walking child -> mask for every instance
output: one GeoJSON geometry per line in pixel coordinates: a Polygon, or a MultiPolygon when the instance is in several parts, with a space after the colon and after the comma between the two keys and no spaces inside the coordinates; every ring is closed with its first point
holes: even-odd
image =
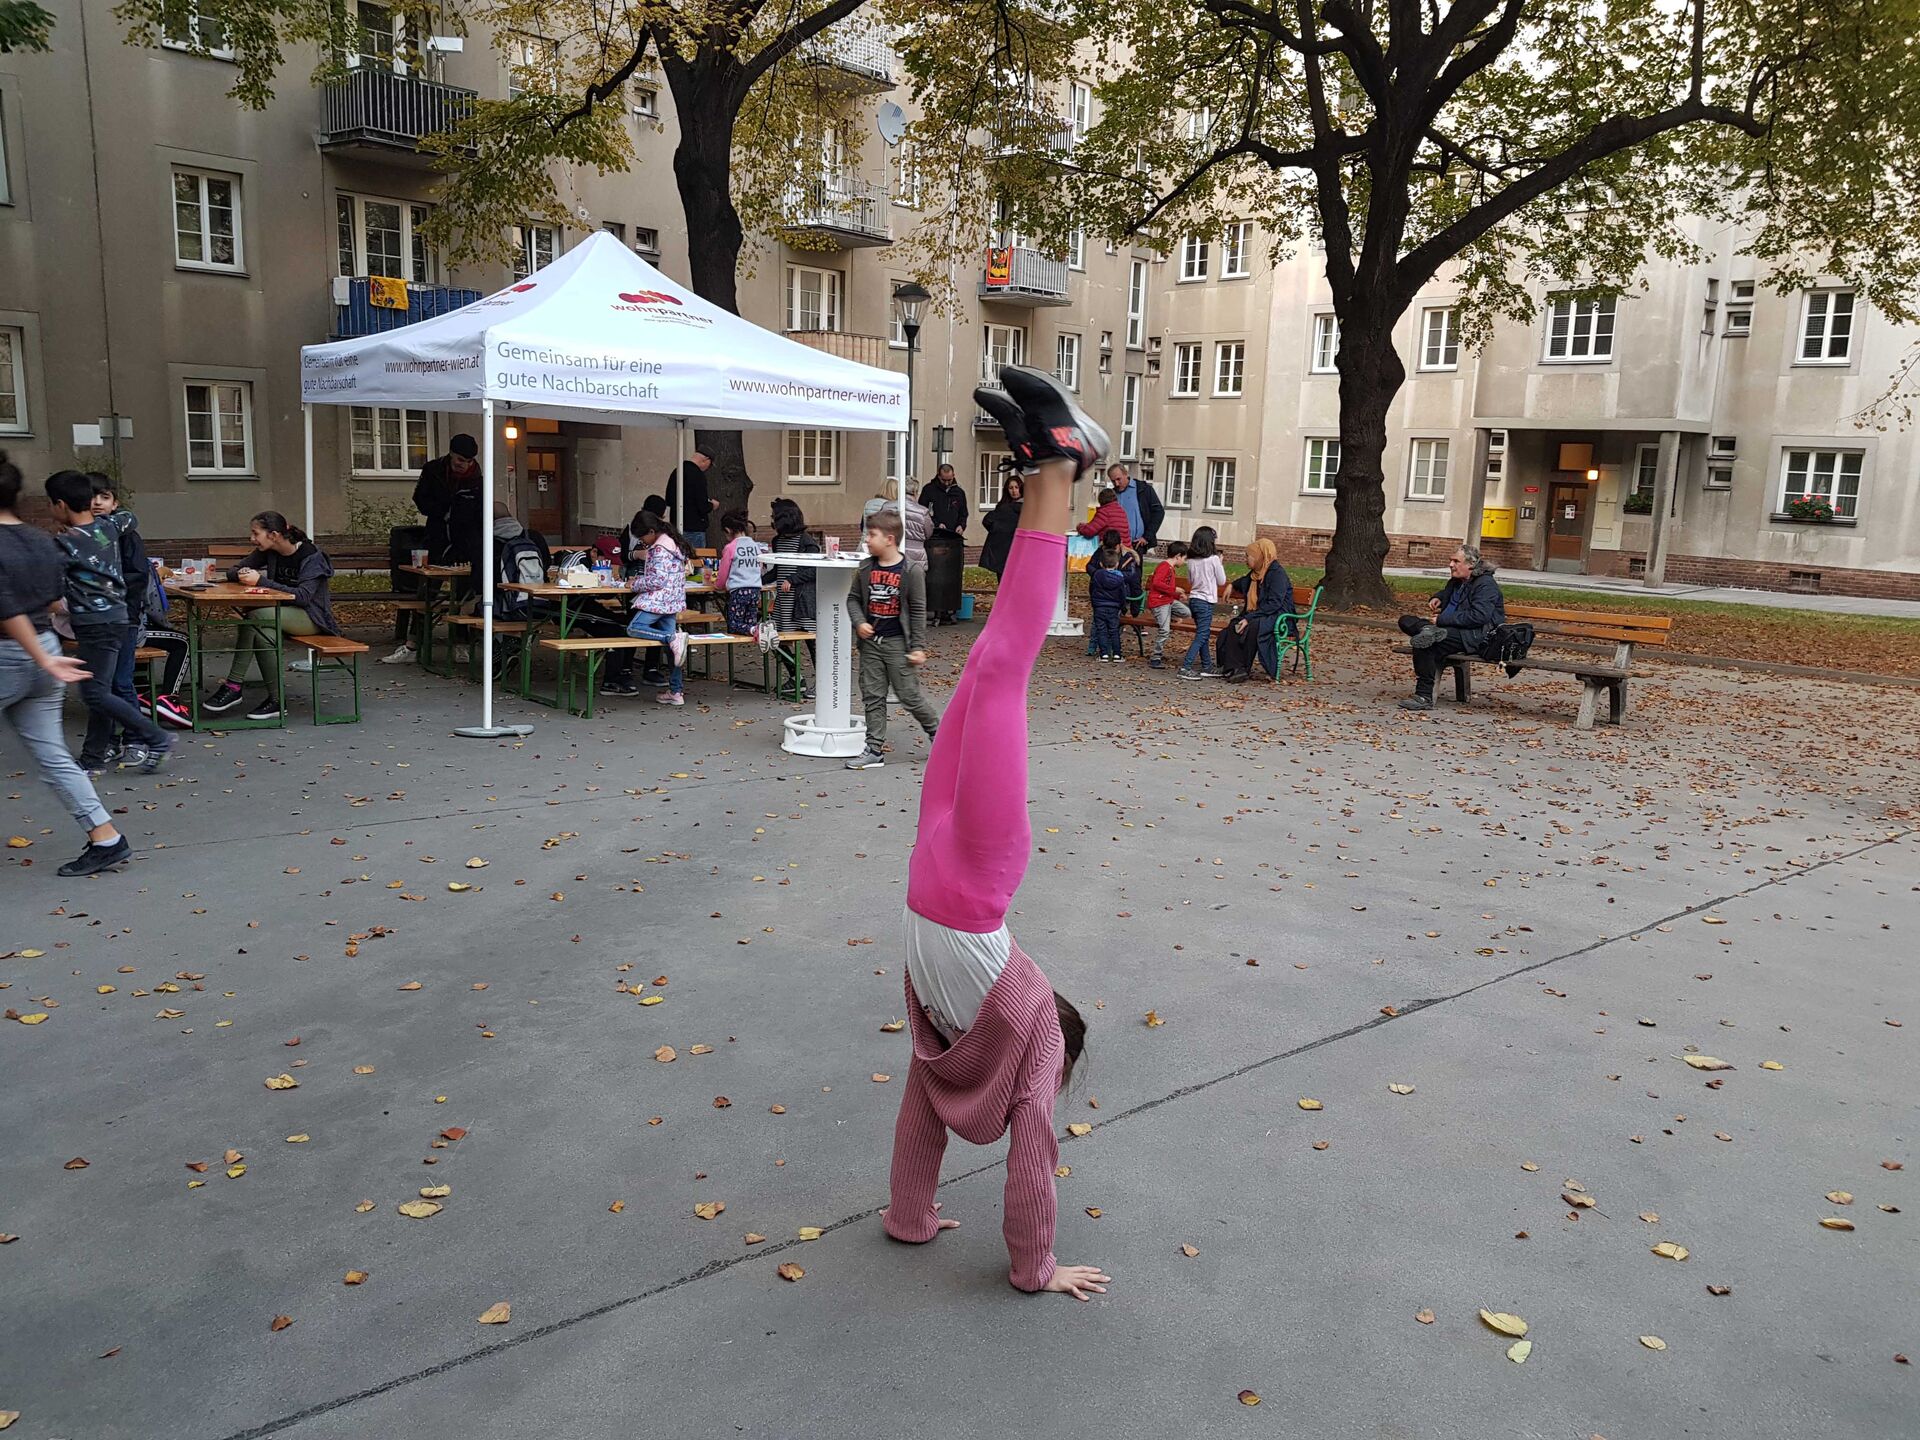
{"type": "Polygon", "coordinates": [[[1084,1051],[1085,1021],[1013,940],[1004,922],[1029,860],[1027,692],[1030,674],[1047,634],[1065,567],[1065,539],[1074,477],[1099,461],[1107,439],[1050,377],[1015,366],[1000,370],[1004,391],[976,390],[975,399],[1001,422],[1013,454],[1031,471],[1022,518],[990,617],[971,651],[928,761],[906,899],[906,1000],[914,1049],[895,1132],[886,1234],[899,1241],[923,1244],[959,1222],[941,1217],[935,1197],[948,1131],[981,1146],[1010,1133],[1003,1215],[1012,1284],[1021,1291],[1066,1293],[1084,1301],[1104,1292],[1110,1278],[1095,1266],[1058,1264],[1053,1253],[1056,1215],[1054,1099],[1084,1051]]]}
{"type": "Polygon", "coordinates": [[[1181,598],[1181,588],[1175,566],[1188,555],[1186,543],[1175,541],[1167,546],[1166,557],[1156,565],[1148,586],[1147,605],[1156,625],[1156,636],[1149,668],[1160,669],[1165,667],[1164,654],[1174,618],[1192,619],[1192,611],[1181,598]]]}
{"type": "Polygon", "coordinates": [[[902,549],[903,528],[899,511],[887,509],[874,512],[865,522],[869,553],[854,576],[848,607],[857,639],[867,739],[865,752],[847,761],[849,770],[884,766],[889,688],[932,740],[941,716],[920,690],[916,670],[926,661],[925,635],[926,611],[924,569],[909,560],[902,549]]]}
{"type": "Polygon", "coordinates": [[[1212,631],[1212,620],[1219,593],[1227,584],[1224,565],[1218,553],[1216,530],[1209,525],[1196,528],[1188,543],[1186,561],[1188,584],[1187,604],[1195,627],[1195,637],[1183,661],[1180,678],[1186,681],[1220,677],[1220,670],[1209,661],[1209,643],[1212,631]]]}

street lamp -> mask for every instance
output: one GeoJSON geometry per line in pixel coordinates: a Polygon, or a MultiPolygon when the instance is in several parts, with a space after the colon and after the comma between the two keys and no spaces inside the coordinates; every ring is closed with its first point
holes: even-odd
{"type": "Polygon", "coordinates": [[[516,464],[517,460],[517,443],[520,433],[519,426],[509,423],[504,428],[503,433],[509,447],[508,492],[518,501],[517,491],[516,464]]]}
{"type": "Polygon", "coordinates": [[[914,459],[912,442],[913,420],[914,357],[917,350],[917,338],[921,328],[922,307],[931,297],[930,292],[916,282],[908,281],[895,285],[891,297],[898,311],[900,327],[905,338],[907,351],[908,413],[905,429],[907,442],[903,447],[901,493],[903,502],[913,477],[914,459]]]}

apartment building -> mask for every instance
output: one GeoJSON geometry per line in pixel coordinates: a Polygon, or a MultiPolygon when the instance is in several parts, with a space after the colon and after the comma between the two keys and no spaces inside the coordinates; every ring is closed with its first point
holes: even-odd
{"type": "MultiPolygon", "coordinates": [[[[419,234],[436,190],[416,143],[480,95],[507,94],[510,71],[482,36],[457,49],[414,33],[382,5],[358,2],[349,75],[316,91],[305,83],[311,56],[291,56],[274,106],[257,114],[233,105],[226,61],[123,44],[109,0],[60,0],[53,54],[0,56],[0,443],[31,475],[76,462],[118,464],[153,535],[236,534],[256,509],[300,509],[304,440],[297,371],[299,346],[417,321],[508,283],[508,269],[445,267],[419,234]],[[405,281],[406,310],[374,305],[372,278],[405,281]]],[[[1705,265],[1651,264],[1644,286],[1617,300],[1543,294],[1536,325],[1502,325],[1478,354],[1461,345],[1453,287],[1436,281],[1403,322],[1407,384],[1396,401],[1386,462],[1394,560],[1419,564],[1473,532],[1508,566],[1920,597],[1920,455],[1907,432],[1860,429],[1853,417],[1888,386],[1916,339],[1839,286],[1775,296],[1736,254],[1739,236],[1700,229],[1705,265]],[[1832,520],[1794,518],[1793,498],[1828,496],[1832,520]]],[[[1338,446],[1337,323],[1315,253],[1271,259],[1268,236],[1242,221],[1218,235],[1177,238],[1162,252],[1081,234],[1059,255],[1000,225],[989,252],[945,277],[954,303],[927,309],[917,343],[910,439],[829,432],[748,432],[755,510],[787,493],[819,524],[847,527],[887,477],[955,464],[978,510],[999,497],[1002,448],[971,391],[1010,360],[1055,370],[1114,438],[1117,455],[1156,483],[1168,506],[1167,538],[1210,523],[1230,545],[1269,533],[1291,560],[1311,561],[1330,543],[1338,446]]],[[[896,59],[878,29],[849,22],[804,52],[821,115],[819,176],[793,188],[779,233],[756,237],[739,286],[744,316],[820,349],[900,370],[910,358],[893,289],[908,277],[887,247],[925,218],[913,153],[878,134],[877,106],[905,102],[896,59]]],[[[500,484],[528,521],[552,536],[622,524],[671,467],[672,441],[655,432],[502,417],[500,484]]],[[[516,276],[539,268],[592,228],[606,229],[684,282],[687,238],[669,175],[676,124],[665,88],[643,75],[626,94],[639,164],[625,176],[559,176],[575,227],[518,226],[516,276]]],[[[418,465],[477,418],[367,407],[316,412],[319,527],[336,531],[402,510],[418,465]]],[[[1098,113],[1089,78],[1042,102],[1054,117],[1038,141],[1063,164],[1098,113]]]]}

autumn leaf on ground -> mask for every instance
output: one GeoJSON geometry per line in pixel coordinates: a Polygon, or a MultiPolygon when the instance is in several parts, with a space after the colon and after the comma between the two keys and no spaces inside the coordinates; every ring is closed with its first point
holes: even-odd
{"type": "Polygon", "coordinates": [[[1196,1258],[1200,1252],[1197,1247],[1190,1244],[1182,1244],[1180,1247],[1181,1253],[1188,1258],[1196,1258]]]}
{"type": "Polygon", "coordinates": [[[1399,1095],[1410,1095],[1415,1093],[1416,1087],[1411,1084],[1390,1083],[1388,1087],[1391,1093],[1399,1095]]]}
{"type": "Polygon", "coordinates": [[[777,1268],[777,1273],[781,1279],[790,1282],[796,1282],[804,1277],[806,1271],[800,1266],[790,1262],[780,1264],[777,1268]]]}
{"type": "Polygon", "coordinates": [[[744,1243],[750,1246],[765,1243],[767,1237],[755,1232],[748,1232],[744,1237],[744,1243]]]}
{"type": "Polygon", "coordinates": [[[478,1317],[478,1323],[486,1325],[507,1324],[511,1319],[511,1306],[509,1302],[501,1301],[491,1306],[478,1317]]]}
{"type": "Polygon", "coordinates": [[[897,1033],[905,1028],[905,1020],[891,1020],[879,1027],[882,1033],[897,1033]]]}
{"type": "Polygon", "coordinates": [[[1849,1205],[1853,1203],[1854,1197],[1851,1193],[1841,1190],[1827,1192],[1825,1198],[1837,1205],[1849,1205]]]}
{"type": "Polygon", "coordinates": [[[1781,1071],[1785,1069],[1784,1065],[1777,1061],[1767,1060],[1760,1063],[1760,1068],[1764,1070],[1773,1071],[1781,1071]]]}
{"type": "Polygon", "coordinates": [[[1068,1134],[1077,1137],[1083,1137],[1091,1133],[1092,1128],[1091,1124],[1080,1122],[1067,1125],[1068,1134]]]}
{"type": "Polygon", "coordinates": [[[1667,1343],[1658,1336],[1648,1335],[1638,1337],[1639,1343],[1650,1350],[1663,1351],[1667,1349],[1667,1343]]]}
{"type": "Polygon", "coordinates": [[[375,1073],[375,1067],[371,1065],[357,1065],[352,1068],[355,1075],[370,1075],[375,1073]]]}
{"type": "Polygon", "coordinates": [[[75,1157],[64,1163],[63,1169],[71,1171],[88,1168],[90,1163],[82,1157],[75,1157]]]}
{"type": "Polygon", "coordinates": [[[1582,1208],[1591,1208],[1597,1205],[1596,1198],[1588,1194],[1567,1192],[1562,1194],[1562,1200],[1567,1204],[1582,1208]]]}
{"type": "Polygon", "coordinates": [[[345,1273],[342,1283],[348,1286],[357,1286],[363,1284],[369,1277],[369,1272],[358,1270],[350,1270],[345,1273]]]}
{"type": "Polygon", "coordinates": [[[654,1053],[653,1059],[661,1063],[671,1063],[678,1058],[677,1053],[672,1046],[662,1045],[654,1053]]]}
{"type": "Polygon", "coordinates": [[[409,1218],[428,1218],[442,1212],[444,1207],[432,1200],[417,1200],[402,1203],[398,1207],[399,1213],[409,1218]]]}
{"type": "Polygon", "coordinates": [[[1690,1253],[1686,1247],[1670,1242],[1663,1241],[1651,1247],[1651,1253],[1666,1258],[1677,1261],[1684,1261],[1688,1258],[1690,1253]]]}
{"type": "Polygon", "coordinates": [[[693,1209],[696,1217],[711,1221],[726,1209],[725,1202],[718,1201],[696,1203],[693,1209]]]}
{"type": "Polygon", "coordinates": [[[1319,1099],[1307,1098],[1302,1098],[1297,1101],[1298,1108],[1304,1111],[1319,1111],[1324,1109],[1323,1103],[1319,1099]]]}
{"type": "Polygon", "coordinates": [[[1432,1325],[1436,1319],[1435,1313],[1430,1309],[1422,1309],[1416,1313],[1414,1317],[1418,1323],[1425,1325],[1432,1325]]]}
{"type": "Polygon", "coordinates": [[[270,1331],[276,1333],[290,1327],[294,1322],[290,1316],[278,1315],[273,1318],[270,1323],[270,1331]]]}
{"type": "Polygon", "coordinates": [[[438,1199],[450,1196],[451,1190],[450,1184],[420,1188],[419,1194],[422,1199],[438,1199]]]}
{"type": "Polygon", "coordinates": [[[871,1083],[881,1084],[888,1083],[892,1078],[890,1074],[876,1072],[871,1075],[871,1083]]]}
{"type": "Polygon", "coordinates": [[[1533,1341],[1522,1339],[1515,1342],[1507,1351],[1507,1358],[1514,1363],[1524,1363],[1532,1353],[1533,1341]]]}
{"type": "Polygon", "coordinates": [[[1842,1217],[1824,1217],[1818,1223],[1824,1228],[1839,1231],[1853,1231],[1856,1227],[1852,1220],[1842,1217]]]}
{"type": "Polygon", "coordinates": [[[1239,1392],[1237,1399],[1242,1405],[1251,1407],[1259,1405],[1261,1401],[1259,1394],[1249,1389],[1239,1392]]]}
{"type": "Polygon", "coordinates": [[[8,1428],[19,1419],[21,1412],[12,1410],[0,1410],[0,1431],[8,1428]]]}
{"type": "Polygon", "coordinates": [[[1529,1329],[1528,1323],[1519,1316],[1504,1312],[1491,1312],[1483,1308],[1478,1311],[1479,1318],[1490,1327],[1501,1333],[1517,1338],[1526,1336],[1529,1329]]]}
{"type": "Polygon", "coordinates": [[[273,1090],[286,1090],[298,1087],[298,1082],[288,1073],[283,1073],[277,1076],[268,1077],[264,1083],[266,1088],[273,1090]]]}
{"type": "Polygon", "coordinates": [[[488,861],[479,857],[474,857],[469,859],[465,863],[465,868],[470,869],[476,869],[485,868],[489,863],[488,861]]]}
{"type": "Polygon", "coordinates": [[[371,1200],[363,1200],[355,1206],[356,1213],[367,1213],[377,1208],[375,1203],[371,1200]]]}
{"type": "Polygon", "coordinates": [[[310,1135],[305,1133],[300,1133],[285,1137],[285,1143],[293,1144],[306,1143],[310,1142],[310,1135]]]}
{"type": "Polygon", "coordinates": [[[1698,1070],[1711,1071],[1732,1070],[1736,1068],[1729,1063],[1716,1057],[1705,1055],[1686,1055],[1681,1057],[1687,1065],[1698,1070]]]}
{"type": "Polygon", "coordinates": [[[440,1132],[441,1138],[452,1142],[456,1142],[465,1138],[468,1132],[464,1127],[447,1127],[440,1132]]]}
{"type": "Polygon", "coordinates": [[[1144,1023],[1149,1028],[1158,1027],[1166,1023],[1162,1018],[1158,1016],[1157,1011],[1151,1009],[1145,1012],[1144,1023]]]}

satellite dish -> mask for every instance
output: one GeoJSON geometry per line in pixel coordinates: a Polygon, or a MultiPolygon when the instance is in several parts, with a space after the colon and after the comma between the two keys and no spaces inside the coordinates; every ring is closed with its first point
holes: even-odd
{"type": "Polygon", "coordinates": [[[883,141],[890,147],[896,146],[903,136],[907,125],[907,118],[903,109],[896,103],[887,100],[877,107],[876,126],[883,141]]]}

